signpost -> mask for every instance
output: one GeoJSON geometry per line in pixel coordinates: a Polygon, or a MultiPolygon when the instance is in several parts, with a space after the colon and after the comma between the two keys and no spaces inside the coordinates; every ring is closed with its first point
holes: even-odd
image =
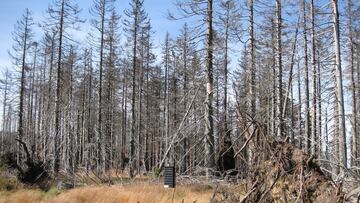
{"type": "Polygon", "coordinates": [[[175,167],[173,166],[168,166],[164,167],[164,187],[169,188],[175,188],[176,182],[175,167]]]}

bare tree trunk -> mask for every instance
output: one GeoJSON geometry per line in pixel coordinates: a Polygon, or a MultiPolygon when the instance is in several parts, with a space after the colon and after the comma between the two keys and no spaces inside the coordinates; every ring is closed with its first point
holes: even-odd
{"type": "Polygon", "coordinates": [[[88,90],[88,96],[87,100],[88,105],[87,120],[87,141],[88,145],[87,154],[87,159],[86,168],[88,169],[92,169],[93,164],[92,159],[93,161],[93,152],[92,154],[93,149],[92,144],[93,146],[94,139],[93,134],[94,124],[92,120],[93,118],[93,114],[92,116],[93,110],[93,105],[92,101],[93,97],[93,72],[92,59],[91,61],[92,55],[92,50],[90,50],[89,56],[90,60],[89,65],[89,70],[88,75],[89,73],[88,90]]]}
{"type": "Polygon", "coordinates": [[[59,24],[60,28],[59,29],[58,53],[57,64],[57,77],[56,90],[55,111],[55,128],[54,149],[54,172],[56,175],[59,171],[60,167],[60,139],[61,129],[60,127],[61,111],[60,107],[62,103],[61,95],[62,81],[62,69],[61,71],[62,63],[62,57],[63,35],[64,15],[65,15],[64,10],[65,4],[65,0],[62,0],[61,3],[60,19],[59,24]]]}
{"type": "Polygon", "coordinates": [[[207,169],[207,177],[211,176],[210,170],[214,168],[215,166],[214,143],[214,137],[213,114],[213,108],[212,104],[213,100],[213,0],[208,0],[207,5],[207,44],[207,48],[206,68],[207,66],[206,77],[207,81],[206,86],[205,112],[205,151],[205,166],[207,169]]]}
{"type": "Polygon", "coordinates": [[[298,85],[298,119],[298,124],[297,126],[299,131],[298,134],[298,138],[299,146],[302,150],[303,149],[304,143],[303,135],[302,116],[302,106],[301,85],[301,81],[300,66],[298,62],[297,66],[297,70],[298,78],[297,76],[298,81],[297,85],[298,85]]]}
{"type": "Polygon", "coordinates": [[[138,23],[139,7],[138,3],[135,3],[135,11],[133,29],[133,37],[132,58],[132,99],[131,104],[132,108],[131,112],[132,118],[131,128],[130,145],[130,167],[129,174],[131,179],[134,175],[134,168],[135,164],[134,160],[135,152],[135,143],[136,119],[135,109],[136,95],[136,73],[137,53],[137,43],[138,27],[138,23]]]}
{"type": "Polygon", "coordinates": [[[311,145],[310,126],[310,114],[309,116],[310,107],[309,100],[310,102],[309,95],[309,72],[308,61],[307,34],[307,29],[306,4],[306,0],[302,0],[303,18],[303,28],[304,48],[304,56],[305,76],[305,132],[304,139],[305,143],[304,143],[306,151],[310,152],[311,145]]]}
{"type": "Polygon", "coordinates": [[[151,54],[150,49],[151,45],[150,38],[150,34],[151,30],[149,29],[146,34],[147,34],[146,38],[146,68],[145,79],[146,77],[145,84],[145,90],[146,96],[145,107],[146,119],[144,133],[145,137],[144,144],[144,158],[145,162],[144,163],[146,172],[148,172],[152,166],[151,162],[151,158],[153,154],[151,151],[151,146],[155,144],[154,143],[149,137],[151,126],[149,123],[151,118],[150,117],[150,89],[149,85],[150,79],[150,58],[151,54]],[[149,147],[149,142],[150,140],[152,145],[150,146],[149,147]]]}
{"type": "Polygon", "coordinates": [[[283,110],[283,80],[282,71],[283,73],[282,66],[282,13],[281,9],[282,5],[281,4],[281,0],[276,0],[276,23],[277,31],[276,38],[277,42],[276,44],[278,73],[277,74],[278,89],[277,94],[277,134],[280,138],[284,136],[284,127],[283,114],[282,116],[283,110]]]}
{"type": "Polygon", "coordinates": [[[5,147],[4,146],[4,139],[7,133],[6,132],[6,112],[8,96],[8,90],[10,73],[9,70],[6,70],[5,73],[4,89],[3,100],[3,111],[2,126],[1,143],[1,154],[5,153],[4,152],[5,147]]]}
{"type": "MultiPolygon", "coordinates": [[[[357,61],[356,67],[357,71],[357,117],[360,118],[360,103],[359,105],[360,99],[360,60],[358,60],[357,61]]],[[[356,147],[357,158],[359,158],[360,154],[360,128],[357,129],[357,134],[356,136],[358,137],[356,142],[357,142],[355,147],[356,147]]],[[[358,59],[360,59],[360,47],[358,44],[356,50],[356,55],[358,59]]],[[[358,164],[357,167],[360,163],[360,161],[358,161],[357,164],[358,164]]]]}
{"type": "Polygon", "coordinates": [[[254,118],[256,113],[256,95],[255,91],[256,81],[256,74],[255,55],[255,44],[254,25],[254,0],[249,0],[250,16],[250,29],[249,27],[250,33],[250,83],[251,83],[249,88],[250,100],[250,114],[252,118],[254,118]]]}
{"type": "Polygon", "coordinates": [[[113,28],[111,28],[110,35],[108,40],[109,46],[109,55],[107,75],[107,81],[106,102],[107,102],[106,107],[106,131],[105,129],[106,134],[104,137],[104,152],[103,157],[108,161],[104,163],[105,167],[105,171],[106,170],[110,169],[113,165],[113,153],[114,147],[113,147],[116,142],[114,144],[113,135],[113,84],[115,81],[114,82],[113,77],[114,71],[113,73],[114,61],[114,39],[112,35],[116,34],[114,33],[113,28]]]}
{"type": "Polygon", "coordinates": [[[329,160],[329,139],[328,124],[328,112],[326,107],[325,114],[325,159],[328,160],[329,160]]]}
{"type": "Polygon", "coordinates": [[[354,58],[353,38],[352,21],[352,0],[348,0],[347,2],[348,16],[348,28],[349,58],[349,62],[351,77],[351,82],[352,104],[352,112],[351,121],[352,127],[351,131],[352,135],[351,158],[351,166],[357,166],[355,162],[356,161],[359,155],[357,150],[358,140],[357,135],[358,137],[358,132],[357,111],[357,107],[356,100],[357,102],[356,91],[355,75],[354,58]]]}
{"type": "Polygon", "coordinates": [[[342,167],[340,169],[340,174],[343,175],[347,167],[347,147],[346,138],[345,121],[344,106],[343,85],[343,81],[341,64],[340,43],[339,17],[337,0],[332,0],[333,13],[334,29],[334,39],[335,65],[336,63],[335,69],[336,85],[338,97],[337,101],[338,105],[339,117],[339,148],[340,164],[342,164],[342,167]]]}
{"type": "Polygon", "coordinates": [[[317,82],[316,84],[317,76],[316,61],[315,32],[315,15],[314,0],[311,0],[310,6],[311,14],[310,21],[311,19],[311,26],[310,30],[311,38],[311,56],[312,76],[312,96],[311,125],[311,149],[312,155],[318,155],[318,142],[317,144],[318,138],[316,132],[317,129],[316,124],[317,117],[316,114],[316,88],[317,82]]]}
{"type": "Polygon", "coordinates": [[[271,108],[272,114],[271,118],[272,126],[272,135],[275,136],[276,136],[277,127],[276,126],[276,114],[277,110],[276,108],[277,102],[276,96],[277,98],[276,81],[276,47],[275,42],[276,44],[276,40],[275,31],[276,33],[275,25],[275,21],[273,18],[271,22],[272,24],[272,30],[271,34],[272,42],[272,74],[273,78],[272,83],[272,110],[271,108]]]}
{"type": "MultiPolygon", "coordinates": [[[[51,52],[50,57],[49,74],[47,95],[48,99],[47,102],[46,112],[51,112],[53,100],[51,96],[53,93],[52,89],[53,77],[54,56],[55,54],[55,37],[56,33],[54,32],[53,31],[51,38],[51,49],[50,47],[51,52]]],[[[44,147],[43,153],[44,161],[47,160],[48,152],[50,151],[50,147],[48,146],[49,140],[49,136],[45,136],[44,138],[43,145],[43,149],[44,147]]],[[[45,128],[45,133],[49,135],[50,133],[50,126],[52,119],[49,118],[53,118],[51,115],[47,114],[47,118],[45,128]]]]}
{"type": "Polygon", "coordinates": [[[97,162],[97,171],[98,173],[103,172],[104,174],[105,170],[105,140],[103,136],[102,129],[102,112],[103,106],[102,102],[103,94],[102,96],[103,84],[103,71],[104,45],[105,21],[106,4],[106,0],[102,0],[100,4],[101,10],[101,22],[99,32],[100,30],[100,56],[99,61],[100,59],[99,66],[99,90],[98,94],[99,98],[98,109],[98,127],[97,146],[98,153],[97,162]]]}
{"type": "Polygon", "coordinates": [[[291,121],[290,134],[290,138],[291,142],[295,147],[295,135],[294,131],[295,127],[295,123],[294,108],[294,101],[293,86],[292,82],[291,81],[290,90],[291,88],[290,92],[291,98],[290,96],[291,100],[291,118],[290,123],[291,121]]]}
{"type": "MultiPolygon", "coordinates": [[[[183,52],[183,81],[184,79],[183,88],[184,96],[183,107],[184,111],[186,111],[187,105],[187,100],[186,96],[188,93],[188,84],[187,63],[187,58],[188,54],[187,52],[188,46],[187,48],[188,40],[188,29],[187,24],[185,24],[184,29],[184,33],[183,52]]],[[[182,161],[182,173],[186,172],[188,165],[188,155],[186,154],[188,151],[188,138],[185,136],[184,135],[183,142],[183,151],[184,157],[182,161]]],[[[226,111],[225,109],[225,113],[226,115],[226,111]]],[[[223,91],[226,92],[226,90],[223,91]]]]}
{"type": "Polygon", "coordinates": [[[127,132],[127,92],[127,81],[126,76],[124,73],[122,92],[122,125],[121,144],[121,169],[123,170],[125,166],[126,151],[127,139],[126,140],[127,132]]]}
{"type": "Polygon", "coordinates": [[[321,71],[320,57],[319,48],[317,51],[317,59],[318,57],[317,64],[317,130],[317,138],[318,136],[317,143],[318,147],[317,152],[317,157],[322,158],[322,94],[321,71]]]}
{"type": "MultiPolygon", "coordinates": [[[[22,141],[24,136],[24,108],[25,80],[26,72],[25,74],[26,62],[26,57],[28,46],[27,47],[28,43],[29,32],[28,34],[29,28],[29,24],[30,12],[27,8],[24,18],[25,24],[24,29],[22,53],[21,75],[20,87],[19,104],[19,115],[18,134],[18,138],[21,142],[22,141]]],[[[19,144],[18,143],[17,158],[17,164],[20,164],[21,158],[21,148],[19,144]]]]}
{"type": "MultiPolygon", "coordinates": [[[[86,108],[86,78],[88,65],[87,60],[87,50],[85,50],[84,59],[83,79],[83,83],[81,87],[81,105],[82,105],[80,118],[81,120],[81,124],[79,124],[79,126],[81,125],[81,134],[80,132],[81,140],[80,149],[78,149],[78,157],[77,155],[78,164],[84,165],[85,153],[85,140],[86,142],[85,134],[86,130],[85,129],[86,122],[85,118],[86,112],[85,114],[86,108]]],[[[88,108],[90,107],[88,106],[87,106],[88,108]]]]}
{"type": "MultiPolygon", "coordinates": [[[[142,105],[143,83],[143,71],[144,51],[144,46],[145,45],[141,44],[140,57],[139,61],[140,61],[139,67],[138,78],[138,114],[137,133],[137,139],[138,137],[137,144],[138,144],[137,151],[137,171],[139,175],[141,170],[141,169],[143,141],[142,134],[142,105]]],[[[140,37],[143,38],[143,35],[140,37]]]]}
{"type": "MultiPolygon", "coordinates": [[[[169,52],[170,47],[169,42],[169,33],[166,33],[165,46],[165,59],[164,63],[165,67],[164,84],[164,95],[163,99],[164,99],[163,103],[164,107],[163,114],[164,120],[164,124],[165,130],[164,128],[165,138],[165,144],[164,148],[167,149],[168,149],[169,145],[169,115],[169,81],[168,83],[169,77],[169,52]]],[[[166,163],[168,166],[169,162],[169,161],[166,156],[166,163]]]]}

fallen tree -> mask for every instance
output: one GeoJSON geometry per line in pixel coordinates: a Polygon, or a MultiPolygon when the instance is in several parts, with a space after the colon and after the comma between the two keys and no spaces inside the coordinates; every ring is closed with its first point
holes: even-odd
{"type": "MultiPolygon", "coordinates": [[[[323,172],[318,164],[314,161],[315,157],[311,156],[300,149],[289,143],[288,138],[280,140],[273,136],[268,136],[263,133],[259,124],[254,123],[255,129],[254,136],[250,136],[245,143],[252,143],[255,150],[254,156],[251,161],[252,166],[245,181],[246,188],[241,195],[235,191],[229,194],[229,190],[217,190],[214,195],[212,202],[233,202],[235,198],[239,202],[287,202],[323,202],[334,203],[345,202],[345,194],[342,190],[342,183],[336,184],[328,175],[323,172]]],[[[244,145],[241,149],[246,149],[244,145]]]]}
{"type": "Polygon", "coordinates": [[[21,140],[16,139],[22,147],[25,153],[26,158],[23,164],[18,164],[15,153],[5,153],[2,158],[2,162],[9,168],[17,171],[17,179],[26,185],[32,186],[36,186],[43,190],[48,190],[50,185],[51,178],[47,169],[44,163],[38,159],[31,156],[25,143],[21,140]]]}

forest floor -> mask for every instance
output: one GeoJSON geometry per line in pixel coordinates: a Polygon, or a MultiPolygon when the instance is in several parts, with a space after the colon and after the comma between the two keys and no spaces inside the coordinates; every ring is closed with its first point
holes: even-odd
{"type": "Polygon", "coordinates": [[[32,187],[26,186],[17,181],[13,173],[6,170],[0,171],[0,203],[15,202],[23,203],[30,202],[52,202],[65,203],[92,202],[143,203],[194,203],[225,202],[229,203],[240,202],[271,202],[275,203],[286,202],[292,203],[299,202],[326,202],[330,203],[351,202],[360,202],[359,176],[354,174],[352,178],[348,176],[342,181],[334,181],[331,176],[323,171],[314,158],[303,151],[294,147],[286,141],[280,141],[270,140],[257,148],[264,150],[259,155],[248,175],[248,179],[241,179],[235,184],[215,177],[209,180],[199,174],[191,177],[181,176],[177,178],[178,184],[176,189],[163,188],[162,179],[149,176],[140,176],[130,180],[127,174],[116,171],[110,171],[100,177],[93,173],[85,172],[71,175],[59,173],[55,178],[46,178],[50,181],[41,181],[47,184],[38,184],[39,187],[48,185],[45,190],[37,190],[32,187]]]}
{"type": "Polygon", "coordinates": [[[87,202],[102,203],[112,202],[121,203],[167,203],[172,202],[187,203],[208,203],[214,193],[214,188],[208,185],[202,184],[193,184],[179,185],[174,189],[164,188],[162,184],[158,182],[138,181],[122,185],[113,185],[109,186],[103,185],[95,185],[83,186],[67,190],[60,190],[56,187],[52,187],[47,192],[38,189],[28,188],[16,181],[15,179],[0,177],[0,203],[65,203],[83,203],[87,202]]]}

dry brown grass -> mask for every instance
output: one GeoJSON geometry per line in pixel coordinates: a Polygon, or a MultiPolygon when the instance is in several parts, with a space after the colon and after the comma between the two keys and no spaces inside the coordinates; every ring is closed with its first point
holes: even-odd
{"type": "Polygon", "coordinates": [[[78,188],[66,191],[56,196],[36,190],[21,190],[9,192],[0,192],[0,203],[13,203],[25,203],[29,202],[34,203],[38,202],[45,203],[84,203],[88,202],[95,203],[171,203],[174,196],[174,201],[172,202],[181,203],[184,199],[184,203],[192,203],[196,201],[196,203],[208,203],[213,193],[213,188],[201,185],[188,185],[178,186],[175,190],[166,188],[159,184],[141,183],[136,184],[123,186],[119,185],[109,186],[90,186],[78,188]]]}
{"type": "Polygon", "coordinates": [[[41,201],[44,197],[43,193],[41,191],[35,190],[20,190],[15,192],[15,191],[10,192],[8,191],[0,191],[0,203],[26,203],[41,202],[41,201]]]}
{"type": "Polygon", "coordinates": [[[111,202],[122,203],[168,203],[172,202],[172,198],[174,194],[174,202],[182,202],[182,201],[191,203],[195,201],[198,203],[208,203],[213,191],[209,188],[205,190],[198,191],[196,186],[180,186],[175,189],[176,190],[164,188],[162,185],[158,185],[143,183],[144,184],[131,185],[127,186],[91,187],[85,187],[71,190],[60,195],[52,199],[46,201],[46,202],[57,203],[81,203],[85,202],[104,203],[113,203],[111,202]]]}

